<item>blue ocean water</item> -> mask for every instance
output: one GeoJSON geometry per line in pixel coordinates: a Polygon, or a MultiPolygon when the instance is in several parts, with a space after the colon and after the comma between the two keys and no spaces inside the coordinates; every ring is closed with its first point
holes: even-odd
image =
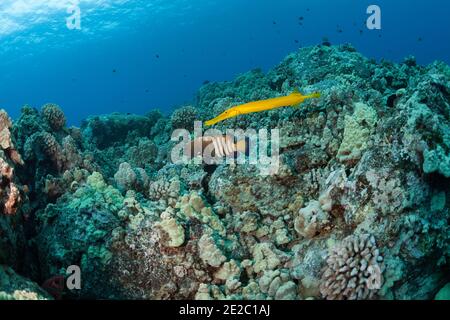
{"type": "Polygon", "coordinates": [[[81,11],[81,30],[69,30],[66,25],[67,11],[72,0],[1,0],[0,8],[0,108],[5,108],[14,119],[19,115],[21,107],[26,104],[39,108],[47,102],[57,103],[64,111],[70,124],[78,125],[82,119],[90,115],[117,112],[125,112],[143,114],[155,108],[168,112],[178,106],[191,103],[199,87],[206,81],[224,81],[233,79],[236,75],[254,68],[269,69],[279,62],[284,56],[300,47],[319,44],[325,36],[332,44],[351,43],[364,55],[378,59],[401,61],[405,56],[414,55],[419,63],[424,64],[440,59],[450,64],[450,31],[447,20],[450,4],[447,0],[412,1],[408,0],[221,0],[78,0],[81,11]],[[365,25],[367,17],[366,10],[371,3],[380,6],[382,13],[382,30],[368,30],[365,25]]]}

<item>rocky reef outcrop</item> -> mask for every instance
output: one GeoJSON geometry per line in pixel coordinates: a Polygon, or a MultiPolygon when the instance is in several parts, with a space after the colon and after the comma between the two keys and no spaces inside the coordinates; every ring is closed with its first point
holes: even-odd
{"type": "MultiPolygon", "coordinates": [[[[82,288],[65,291],[64,298],[146,299],[431,299],[444,296],[450,277],[449,267],[450,251],[450,67],[442,62],[420,67],[411,56],[399,64],[367,59],[349,45],[302,48],[289,55],[271,71],[253,70],[229,82],[204,84],[193,104],[179,109],[169,116],[153,111],[144,116],[114,114],[87,118],[80,128],[68,127],[63,113],[57,105],[45,105],[40,111],[28,106],[23,108],[21,116],[13,125],[4,111],[0,112],[0,264],[11,266],[0,269],[0,283],[4,274],[16,278],[14,271],[40,284],[56,276],[66,276],[66,268],[74,264],[81,268],[82,288]],[[173,129],[192,129],[194,120],[210,119],[236,104],[290,94],[296,87],[307,93],[320,90],[323,98],[306,101],[300,108],[285,108],[233,118],[219,123],[216,128],[269,129],[278,128],[280,132],[280,167],[273,175],[262,175],[255,164],[206,166],[193,163],[172,164],[170,155],[174,142],[170,139],[173,129]]],[[[19,298],[25,285],[18,279],[16,288],[0,295],[19,298]]],[[[34,298],[46,297],[36,286],[31,286],[34,298]]]]}

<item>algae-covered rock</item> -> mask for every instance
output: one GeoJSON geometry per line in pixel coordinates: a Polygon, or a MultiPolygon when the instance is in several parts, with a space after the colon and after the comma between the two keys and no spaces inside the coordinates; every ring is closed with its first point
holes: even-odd
{"type": "Polygon", "coordinates": [[[435,297],[435,300],[450,300],[450,283],[447,283],[443,288],[439,290],[435,297]]]}
{"type": "MultiPolygon", "coordinates": [[[[168,117],[152,110],[146,115],[115,114],[89,117],[79,128],[66,128],[63,110],[52,103],[43,107],[42,111],[26,106],[15,123],[0,111],[0,261],[38,282],[63,274],[70,265],[80,265],[82,288],[68,292],[63,298],[128,299],[427,299],[446,297],[450,256],[448,158],[450,147],[449,100],[450,68],[442,62],[420,67],[411,57],[400,63],[370,61],[349,45],[335,46],[322,45],[303,48],[289,55],[277,66],[265,73],[258,69],[242,74],[232,81],[206,84],[200,88],[196,100],[188,107],[178,108],[168,117]],[[236,104],[288,95],[298,87],[304,94],[320,90],[322,98],[307,100],[298,108],[284,108],[226,119],[214,128],[280,129],[278,167],[269,169],[256,164],[197,165],[194,161],[184,164],[171,164],[170,154],[175,142],[169,139],[174,128],[191,128],[193,120],[208,120],[236,104]]],[[[36,290],[15,285],[3,297],[40,297],[36,290]]],[[[3,269],[0,274],[8,274],[7,279],[17,278],[10,269],[3,269]]]]}
{"type": "Polygon", "coordinates": [[[172,247],[178,247],[182,245],[184,243],[185,239],[185,235],[183,227],[179,224],[178,224],[174,218],[166,218],[168,219],[164,219],[160,222],[155,225],[162,228],[162,229],[168,236],[167,246],[172,247]]]}
{"type": "Polygon", "coordinates": [[[19,275],[14,272],[14,270],[9,267],[0,264],[0,300],[52,300],[52,297],[35,283],[34,282],[19,275]]]}

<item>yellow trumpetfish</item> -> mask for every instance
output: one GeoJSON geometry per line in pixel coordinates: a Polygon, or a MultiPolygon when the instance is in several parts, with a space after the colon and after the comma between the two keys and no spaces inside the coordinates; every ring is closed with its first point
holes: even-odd
{"type": "Polygon", "coordinates": [[[235,117],[240,115],[259,112],[266,111],[282,107],[292,106],[297,107],[307,99],[315,98],[319,98],[321,96],[319,92],[315,92],[309,95],[303,96],[297,89],[294,92],[287,96],[285,96],[263,100],[246,103],[241,105],[235,106],[227,110],[218,116],[212,119],[205,122],[205,126],[210,126],[227,119],[235,117]]]}

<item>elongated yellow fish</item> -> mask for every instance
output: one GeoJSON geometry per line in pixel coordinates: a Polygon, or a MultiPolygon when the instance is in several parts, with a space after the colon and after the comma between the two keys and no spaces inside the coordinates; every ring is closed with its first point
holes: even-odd
{"type": "Polygon", "coordinates": [[[296,89],[291,95],[285,96],[263,100],[251,102],[233,107],[227,110],[218,116],[212,119],[205,122],[205,126],[210,126],[227,119],[235,117],[240,115],[259,112],[266,111],[282,107],[292,106],[296,107],[302,103],[307,99],[316,98],[320,98],[320,93],[316,92],[309,95],[304,96],[296,89]]]}
{"type": "Polygon", "coordinates": [[[249,142],[247,138],[235,142],[234,136],[222,135],[217,136],[203,136],[192,141],[185,145],[184,150],[184,155],[189,159],[198,156],[202,156],[205,163],[212,164],[216,160],[220,160],[220,158],[232,156],[232,157],[237,158],[238,153],[249,155],[249,142]]]}

